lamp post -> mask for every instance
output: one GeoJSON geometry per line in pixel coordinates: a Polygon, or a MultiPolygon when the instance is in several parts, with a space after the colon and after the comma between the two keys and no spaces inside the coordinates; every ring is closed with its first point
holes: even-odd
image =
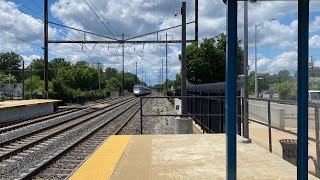
{"type": "MultiPolygon", "coordinates": [[[[263,78],[258,78],[258,83],[262,81],[261,80],[265,79],[263,78]]],[[[258,92],[258,98],[260,98],[259,91],[258,92]]]]}
{"type": "Polygon", "coordinates": [[[9,81],[10,91],[9,89],[10,96],[9,94],[11,100],[12,92],[11,79],[11,69],[14,67],[16,67],[16,65],[14,65],[8,68],[9,74],[9,81]]]}
{"type": "Polygon", "coordinates": [[[277,19],[269,19],[267,20],[266,20],[257,25],[255,25],[255,98],[258,98],[258,84],[257,69],[257,34],[258,30],[257,28],[261,25],[268,21],[272,21],[277,19]]]}

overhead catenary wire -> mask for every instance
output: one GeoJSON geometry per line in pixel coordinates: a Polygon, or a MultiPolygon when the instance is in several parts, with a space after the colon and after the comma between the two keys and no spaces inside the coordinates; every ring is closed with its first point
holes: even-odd
{"type": "MultiPolygon", "coordinates": [[[[113,31],[117,34],[117,31],[115,31],[112,25],[110,24],[112,23],[108,23],[110,22],[106,19],[108,18],[105,18],[105,17],[98,9],[91,0],[89,0],[89,1],[101,16],[107,23],[113,31]]],[[[112,37],[117,37],[110,31],[109,32],[114,36],[112,37]]]]}
{"type": "Polygon", "coordinates": [[[113,35],[114,38],[117,38],[115,36],[110,30],[107,26],[103,21],[93,9],[85,0],[82,1],[85,2],[85,3],[90,9],[94,14],[100,21],[107,30],[109,32],[113,35]]]}

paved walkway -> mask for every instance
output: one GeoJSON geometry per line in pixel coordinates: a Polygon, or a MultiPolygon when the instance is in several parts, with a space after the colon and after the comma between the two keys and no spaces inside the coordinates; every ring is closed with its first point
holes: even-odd
{"type": "MultiPolygon", "coordinates": [[[[261,146],[267,150],[269,150],[268,137],[268,127],[265,126],[257,123],[251,122],[250,123],[249,128],[250,137],[254,142],[255,143],[261,146]]],[[[297,139],[297,136],[281,131],[274,129],[272,129],[272,144],[273,154],[278,155],[276,156],[282,157],[282,148],[280,143],[279,140],[284,139],[297,139]]],[[[316,159],[316,143],[312,141],[309,141],[309,145],[308,148],[309,152],[309,156],[314,156],[316,159]]],[[[310,174],[315,172],[315,168],[314,164],[310,159],[308,165],[310,174]]],[[[315,138],[315,131],[313,130],[309,130],[309,137],[315,138]]],[[[291,131],[296,132],[296,130],[294,129],[290,129],[291,131]]]]}
{"type": "MultiPolygon", "coordinates": [[[[128,179],[132,180],[149,179],[216,179],[226,180],[226,138],[225,134],[192,134],[190,135],[150,135],[130,136],[128,142],[128,136],[111,136],[95,153],[90,156],[78,170],[74,174],[70,179],[83,179],[87,176],[97,179],[102,179],[121,180],[128,179]],[[94,164],[101,164],[97,166],[94,164]],[[100,167],[107,166],[104,168],[100,167]]],[[[248,144],[242,144],[239,136],[237,147],[237,179],[249,180],[260,179],[268,179],[272,180],[279,179],[296,179],[296,167],[264,149],[254,143],[248,144]]],[[[311,174],[307,179],[316,179],[311,174]]]]}

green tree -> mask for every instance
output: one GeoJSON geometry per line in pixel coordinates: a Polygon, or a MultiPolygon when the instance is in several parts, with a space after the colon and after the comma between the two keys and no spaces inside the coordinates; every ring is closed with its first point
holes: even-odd
{"type": "Polygon", "coordinates": [[[59,69],[64,68],[71,68],[71,63],[67,61],[63,58],[57,58],[53,59],[53,60],[49,62],[48,67],[49,65],[49,70],[48,79],[51,80],[56,77],[59,69]]]}
{"type": "Polygon", "coordinates": [[[65,85],[73,89],[79,89],[83,91],[87,91],[95,89],[99,88],[98,87],[98,76],[97,72],[95,68],[90,67],[88,63],[84,61],[79,61],[69,69],[63,68],[58,70],[57,75],[57,79],[63,83],[65,85]]]}
{"type": "Polygon", "coordinates": [[[8,82],[13,83],[17,82],[16,78],[14,77],[16,76],[10,75],[10,76],[5,74],[5,73],[0,72],[0,83],[10,83],[8,82]]]}
{"type": "Polygon", "coordinates": [[[116,77],[118,73],[117,69],[115,68],[110,67],[106,68],[105,72],[106,78],[107,80],[113,77],[116,77]]]}
{"type": "Polygon", "coordinates": [[[4,74],[9,74],[9,68],[11,68],[11,72],[10,74],[14,75],[19,82],[22,78],[22,73],[21,75],[20,70],[21,64],[23,60],[22,56],[19,55],[13,52],[8,52],[6,53],[0,53],[0,70],[1,70],[6,73],[4,74]]]}
{"type": "MultiPolygon", "coordinates": [[[[220,82],[225,81],[226,56],[226,35],[222,33],[222,34],[218,35],[213,38],[208,38],[203,40],[203,41],[198,48],[194,43],[187,47],[186,52],[188,72],[187,71],[189,83],[198,84],[207,83],[220,82]]],[[[243,51],[241,47],[240,48],[241,41],[238,41],[238,46],[237,51],[238,49],[237,73],[242,75],[243,71],[243,51]]],[[[180,60],[182,55],[179,55],[180,60]]]]}
{"type": "Polygon", "coordinates": [[[291,76],[289,71],[287,70],[282,70],[278,72],[277,76],[279,83],[281,83],[287,81],[293,80],[293,77],[291,76]]]}
{"type": "Polygon", "coordinates": [[[35,76],[28,77],[25,81],[25,89],[28,93],[29,90],[29,92],[42,89],[44,87],[42,87],[44,84],[42,79],[38,76],[34,75],[35,76]]]}
{"type": "MultiPolygon", "coordinates": [[[[268,73],[259,73],[257,74],[258,80],[258,92],[260,93],[265,90],[268,90],[270,86],[270,74],[268,73]]],[[[254,71],[250,72],[250,73],[248,77],[249,85],[249,92],[250,94],[254,94],[255,90],[255,75],[254,71]]]]}
{"type": "MultiPolygon", "coordinates": [[[[125,73],[124,76],[124,81],[125,79],[124,86],[124,90],[126,90],[130,92],[134,91],[133,90],[134,85],[138,82],[139,82],[137,76],[135,74],[129,73],[125,73]]],[[[117,75],[117,79],[122,83],[122,73],[120,73],[117,75]]],[[[141,85],[147,86],[146,85],[146,84],[141,83],[141,85]]]]}
{"type": "Polygon", "coordinates": [[[180,74],[176,74],[176,77],[174,81],[174,88],[175,88],[181,85],[181,75],[180,74]]]}
{"type": "Polygon", "coordinates": [[[31,73],[32,72],[31,76],[34,75],[40,77],[43,81],[44,77],[44,61],[41,57],[41,59],[33,59],[29,66],[27,67],[27,71],[31,73]]]}
{"type": "Polygon", "coordinates": [[[113,77],[111,78],[107,81],[107,89],[111,91],[120,91],[122,86],[119,80],[113,77]]]}
{"type": "Polygon", "coordinates": [[[297,91],[296,83],[293,81],[285,81],[281,83],[279,83],[276,85],[279,96],[280,99],[285,100],[296,100],[296,89],[297,91]]]}

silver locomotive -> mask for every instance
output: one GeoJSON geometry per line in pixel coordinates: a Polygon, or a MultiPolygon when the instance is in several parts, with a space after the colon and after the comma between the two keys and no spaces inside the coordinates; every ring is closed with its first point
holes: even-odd
{"type": "Polygon", "coordinates": [[[136,97],[145,95],[150,94],[151,94],[152,90],[151,92],[151,89],[141,85],[135,85],[133,91],[133,92],[136,97]]]}

